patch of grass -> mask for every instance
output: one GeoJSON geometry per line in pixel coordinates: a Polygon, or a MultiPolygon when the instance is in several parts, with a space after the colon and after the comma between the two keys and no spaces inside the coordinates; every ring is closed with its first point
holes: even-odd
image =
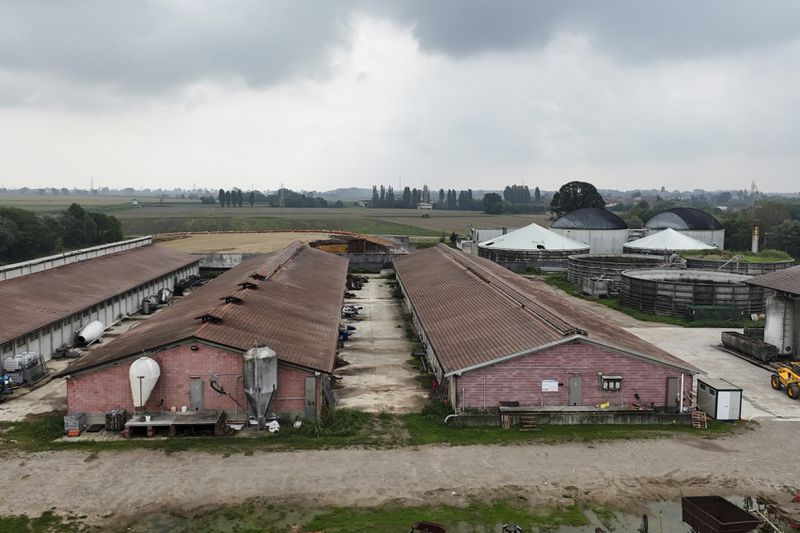
{"type": "Polygon", "coordinates": [[[640,321],[661,323],[684,327],[705,328],[719,328],[728,327],[732,328],[749,327],[764,327],[764,320],[754,321],[748,319],[726,320],[690,320],[683,318],[650,314],[623,306],[618,298],[602,298],[596,299],[585,295],[576,290],[568,280],[566,274],[552,274],[539,277],[550,285],[562,290],[572,296],[603,305],[610,308],[626,314],[640,321]]]}
{"type": "Polygon", "coordinates": [[[78,517],[63,517],[51,511],[46,511],[37,517],[29,517],[26,515],[0,516],[0,532],[5,533],[27,532],[36,533],[67,532],[77,532],[87,530],[78,517]]]}
{"type": "Polygon", "coordinates": [[[559,443],[564,442],[593,442],[602,441],[669,437],[679,435],[691,435],[697,437],[709,438],[732,433],[738,426],[715,421],[709,421],[709,429],[705,432],[683,425],[577,425],[573,426],[551,425],[542,425],[539,431],[523,432],[515,428],[506,431],[499,427],[461,427],[443,424],[444,417],[450,412],[445,412],[402,415],[409,435],[408,444],[413,445],[435,444],[464,445],[509,444],[531,442],[559,443]]]}
{"type": "Polygon", "coordinates": [[[584,504],[577,503],[558,507],[548,506],[533,506],[525,497],[502,497],[487,502],[472,497],[466,506],[435,504],[409,506],[397,501],[374,507],[321,507],[305,505],[300,506],[293,502],[260,499],[250,500],[241,505],[205,510],[192,516],[162,515],[155,522],[152,517],[145,516],[125,525],[126,529],[134,531],[157,529],[178,532],[201,531],[232,531],[247,532],[264,531],[264,524],[269,524],[269,530],[274,532],[303,531],[323,531],[330,533],[405,532],[417,521],[424,520],[441,523],[450,531],[497,531],[502,523],[517,522],[526,531],[554,529],[563,526],[583,526],[588,524],[584,504]]]}
{"type": "Polygon", "coordinates": [[[163,440],[140,439],[136,438],[107,442],[55,442],[62,434],[63,413],[53,413],[22,422],[1,424],[5,429],[0,435],[0,449],[17,449],[31,452],[48,451],[79,450],[94,454],[103,451],[118,451],[136,449],[160,450],[167,454],[188,451],[215,453],[225,456],[236,452],[251,456],[257,451],[272,451],[302,449],[327,449],[357,446],[382,448],[434,444],[443,444],[455,446],[479,444],[510,444],[532,442],[588,442],[640,438],[661,438],[679,435],[689,435],[699,438],[711,438],[750,428],[746,422],[732,424],[710,420],[708,431],[695,430],[691,426],[673,425],[596,425],[562,426],[544,425],[538,432],[522,432],[516,429],[505,431],[498,427],[459,427],[444,424],[443,419],[451,412],[449,407],[438,401],[432,401],[419,413],[400,415],[385,413],[374,415],[347,409],[337,409],[330,411],[317,422],[306,422],[296,430],[288,420],[284,422],[279,433],[245,437],[179,437],[163,440]]]}
{"type": "Polygon", "coordinates": [[[739,256],[739,261],[747,263],[764,263],[780,261],[793,261],[792,256],[782,250],[766,249],[755,253],[748,251],[732,251],[728,250],[709,253],[703,250],[682,252],[681,255],[695,259],[719,261],[727,261],[731,259],[735,256],[739,256]]]}
{"type": "Polygon", "coordinates": [[[526,532],[536,528],[552,529],[562,526],[584,526],[589,522],[579,505],[572,505],[558,508],[532,508],[525,499],[517,500],[507,500],[488,503],[473,501],[466,507],[457,507],[444,505],[400,506],[396,504],[370,508],[335,508],[323,512],[305,525],[305,529],[314,531],[321,530],[332,533],[350,533],[384,531],[405,531],[417,521],[424,520],[440,523],[449,529],[458,529],[468,524],[472,530],[478,529],[492,532],[505,522],[514,522],[520,524],[526,532]]]}

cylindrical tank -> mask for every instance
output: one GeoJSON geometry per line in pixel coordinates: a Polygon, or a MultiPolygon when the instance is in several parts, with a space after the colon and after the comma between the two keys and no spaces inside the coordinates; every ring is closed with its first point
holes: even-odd
{"type": "Polygon", "coordinates": [[[794,261],[790,260],[779,260],[767,262],[751,262],[722,259],[703,259],[690,257],[686,257],[686,266],[690,269],[710,270],[728,272],[754,276],[788,268],[794,265],[794,261]]]}
{"type": "Polygon", "coordinates": [[[746,316],[764,313],[765,307],[765,295],[763,287],[751,286],[744,283],[750,276],[721,272],[694,270],[677,270],[645,269],[623,271],[621,275],[620,295],[623,306],[663,316],[691,317],[694,311],[701,308],[716,307],[734,307],[746,316]]]}
{"type": "Polygon", "coordinates": [[[274,393],[277,388],[277,356],[274,350],[267,347],[254,346],[244,354],[244,386],[247,399],[256,416],[260,429],[264,425],[266,413],[274,393]]]}
{"type": "Polygon", "coordinates": [[[77,343],[83,345],[88,345],[101,337],[104,332],[104,325],[100,320],[96,320],[91,322],[86,326],[80,330],[76,336],[77,343]]]}
{"type": "Polygon", "coordinates": [[[667,261],[662,257],[650,255],[622,254],[580,254],[569,256],[568,273],[568,281],[580,292],[583,288],[584,279],[609,279],[608,290],[610,296],[618,294],[622,271],[645,268],[657,268],[665,265],[667,261]]]}
{"type": "Polygon", "coordinates": [[[144,356],[139,358],[131,364],[129,371],[129,378],[133,400],[133,408],[144,407],[160,377],[160,367],[156,361],[149,357],[144,356]]]}

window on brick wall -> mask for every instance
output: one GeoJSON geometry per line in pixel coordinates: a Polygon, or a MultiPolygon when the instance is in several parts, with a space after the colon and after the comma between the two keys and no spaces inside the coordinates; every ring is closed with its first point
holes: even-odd
{"type": "Polygon", "coordinates": [[[616,375],[602,375],[601,378],[601,386],[602,390],[607,391],[616,391],[621,389],[622,376],[616,375]]]}

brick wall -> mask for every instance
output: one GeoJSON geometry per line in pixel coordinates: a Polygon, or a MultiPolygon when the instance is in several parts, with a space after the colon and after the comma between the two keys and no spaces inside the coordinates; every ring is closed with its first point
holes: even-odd
{"type": "MultiPolygon", "coordinates": [[[[657,406],[664,406],[666,401],[667,377],[680,377],[681,371],[584,343],[574,342],[531,355],[518,357],[509,361],[469,372],[455,379],[457,408],[495,408],[500,401],[519,401],[521,406],[535,406],[568,405],[570,377],[580,376],[582,381],[582,405],[594,405],[607,400],[613,405],[623,405],[635,402],[634,393],[638,393],[642,401],[648,405],[652,402],[657,406]],[[598,373],[623,376],[620,391],[603,391],[598,381],[598,373]],[[559,392],[542,392],[542,380],[559,380],[559,392]]],[[[692,374],[684,373],[684,392],[692,390],[692,374]]]]}
{"type": "MultiPolygon", "coordinates": [[[[220,385],[243,406],[249,407],[244,393],[243,376],[243,357],[239,354],[197,343],[198,350],[193,352],[188,343],[150,356],[160,364],[161,375],[146,405],[148,411],[168,410],[172,407],[190,406],[190,383],[197,378],[204,383],[204,408],[211,410],[223,410],[231,417],[243,418],[242,409],[226,395],[219,394],[210,387],[209,379],[212,374],[218,375],[220,385]]],[[[131,362],[72,377],[67,382],[67,402],[69,412],[104,413],[118,406],[133,411],[133,403],[128,374],[131,362]]],[[[278,362],[278,389],[276,397],[270,405],[270,410],[278,413],[303,415],[305,404],[305,377],[313,376],[313,372],[289,367],[278,362]]],[[[319,395],[322,389],[317,378],[317,408],[320,409],[319,395]]]]}

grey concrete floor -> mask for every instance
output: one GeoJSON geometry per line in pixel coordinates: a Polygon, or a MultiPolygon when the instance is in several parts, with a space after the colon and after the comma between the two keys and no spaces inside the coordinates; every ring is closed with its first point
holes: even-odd
{"type": "MultiPolygon", "coordinates": [[[[34,388],[21,387],[13,398],[0,404],[0,421],[16,421],[23,420],[28,416],[66,409],[66,381],[62,378],[54,378],[34,388]]],[[[123,333],[138,326],[142,322],[158,315],[162,308],[150,315],[135,314],[109,327],[104,333],[101,340],[82,350],[89,352],[112,341],[123,333]]],[[[47,363],[51,374],[59,373],[76,359],[53,359],[47,363]]]]}
{"type": "Polygon", "coordinates": [[[334,375],[342,378],[336,391],[340,406],[371,412],[405,413],[419,411],[425,404],[428,392],[421,387],[417,379],[420,374],[410,363],[412,348],[403,326],[401,302],[391,296],[389,281],[376,275],[368,275],[369,280],[360,291],[355,292],[356,298],[346,300],[346,304],[362,306],[357,319],[349,322],[357,327],[356,333],[340,352],[340,357],[351,364],[335,370],[334,375]]]}
{"type": "Polygon", "coordinates": [[[768,419],[800,421],[800,401],[790,399],[784,391],[775,391],[770,386],[770,372],[722,350],[717,347],[721,342],[721,332],[733,330],[729,328],[636,327],[625,327],[626,330],[654,344],[700,369],[709,377],[725,379],[743,389],[742,417],[746,419],[768,419]]]}

